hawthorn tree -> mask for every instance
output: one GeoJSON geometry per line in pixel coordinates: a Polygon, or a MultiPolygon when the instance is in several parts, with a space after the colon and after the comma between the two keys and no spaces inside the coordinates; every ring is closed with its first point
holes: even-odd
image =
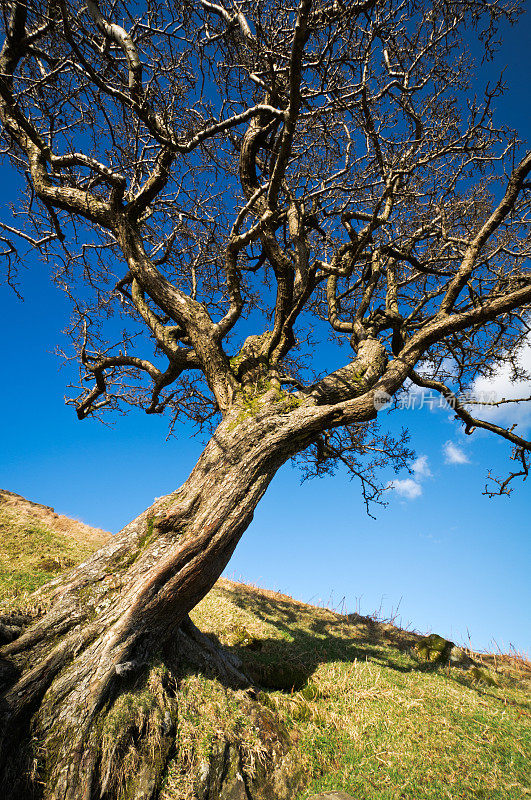
{"type": "MultiPolygon", "coordinates": [[[[135,519],[89,560],[35,594],[32,624],[1,651],[0,673],[3,689],[0,769],[3,798],[45,797],[55,800],[155,796],[165,761],[148,757],[148,719],[111,749],[102,747],[104,722],[123,686],[124,675],[141,675],[154,651],[171,662],[172,644],[187,637],[235,681],[244,678],[191,624],[187,615],[219,578],[277,469],[289,459],[302,453],[317,474],[341,461],[360,477],[366,500],[379,498],[375,467],[407,465],[407,441],[379,432],[375,421],[384,401],[414,384],[443,394],[466,429],[484,428],[508,440],[525,476],[531,444],[515,432],[477,418],[457,394],[501,363],[509,363],[519,378],[518,351],[529,331],[531,288],[529,223],[531,154],[493,114],[501,82],[475,97],[471,89],[474,63],[465,46],[474,36],[488,59],[500,22],[514,21],[520,9],[512,0],[302,0],[296,5],[275,0],[183,0],[100,0],[3,0],[2,15],[5,32],[0,58],[0,109],[5,153],[26,181],[20,205],[0,223],[9,280],[13,278],[21,237],[53,265],[54,278],[71,297],[74,315],[70,331],[80,365],[79,391],[71,399],[81,420],[136,405],[151,414],[189,417],[211,428],[211,437],[187,481],[135,519]],[[138,770],[119,772],[131,745],[136,747],[138,770]],[[331,346],[344,365],[323,373],[331,346]]],[[[174,687],[168,684],[157,695],[163,719],[171,718],[174,687]]]]}

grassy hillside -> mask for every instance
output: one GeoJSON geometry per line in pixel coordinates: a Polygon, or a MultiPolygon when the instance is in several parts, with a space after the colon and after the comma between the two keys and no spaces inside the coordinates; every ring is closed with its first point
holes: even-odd
{"type": "Polygon", "coordinates": [[[197,626],[216,634],[227,645],[246,630],[249,639],[234,647],[242,658],[244,671],[279,683],[292,667],[296,692],[265,690],[260,700],[278,711],[288,728],[296,728],[298,756],[309,781],[308,790],[298,795],[301,800],[317,790],[343,789],[359,800],[470,798],[520,800],[531,793],[530,774],[531,732],[530,698],[531,674],[529,664],[518,658],[475,656],[483,665],[480,671],[418,663],[411,649],[421,637],[359,615],[345,616],[326,609],[312,607],[278,594],[222,580],[193,613],[197,626]]]}
{"type": "Polygon", "coordinates": [[[19,495],[0,489],[0,601],[34,590],[54,577],[60,571],[81,561],[105,543],[111,534],[55,513],[53,508],[29,501],[19,495]]]}
{"type": "MultiPolygon", "coordinates": [[[[271,769],[277,749],[289,742],[291,763],[296,765],[300,781],[299,793],[284,795],[292,800],[302,800],[321,790],[343,790],[359,800],[459,800],[520,800],[531,794],[529,755],[531,751],[530,664],[523,659],[509,656],[473,656],[481,668],[466,669],[421,662],[414,652],[421,637],[368,617],[347,615],[301,603],[286,596],[222,579],[191,614],[197,626],[229,651],[254,684],[248,692],[230,688],[205,671],[183,667],[179,686],[175,752],[165,777],[162,800],[186,800],[197,796],[198,778],[222,745],[237,751],[240,768],[251,778],[271,769]],[[264,719],[271,724],[264,736],[264,719]]],[[[4,494],[0,509],[0,597],[30,589],[90,553],[107,535],[53,516],[53,512],[4,494]]],[[[141,706],[147,707],[163,668],[155,658],[142,684],[121,695],[114,738],[141,706]]],[[[275,800],[283,795],[253,793],[253,797],[275,800]]]]}

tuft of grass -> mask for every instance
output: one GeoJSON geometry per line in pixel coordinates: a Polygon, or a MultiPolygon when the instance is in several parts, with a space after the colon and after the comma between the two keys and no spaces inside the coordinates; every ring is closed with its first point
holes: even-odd
{"type": "Polygon", "coordinates": [[[167,735],[174,725],[178,713],[175,701],[169,698],[163,687],[167,678],[167,671],[163,664],[153,664],[149,670],[144,684],[121,694],[110,710],[102,719],[101,764],[102,781],[105,792],[124,800],[136,796],[139,781],[143,780],[141,765],[145,772],[146,761],[151,771],[151,778],[156,785],[160,783],[165,766],[168,748],[167,735]],[[116,769],[117,760],[121,766],[116,769]]]}
{"type": "Polygon", "coordinates": [[[227,743],[239,753],[241,768],[249,780],[253,780],[259,773],[267,770],[267,765],[275,761],[276,752],[285,742],[282,726],[265,721],[266,735],[264,735],[264,714],[257,714],[253,703],[245,692],[232,690],[225,686],[217,679],[201,673],[183,675],[179,684],[175,741],[175,754],[168,766],[160,800],[193,800],[196,796],[198,777],[208,766],[213,756],[222,752],[227,743]]]}

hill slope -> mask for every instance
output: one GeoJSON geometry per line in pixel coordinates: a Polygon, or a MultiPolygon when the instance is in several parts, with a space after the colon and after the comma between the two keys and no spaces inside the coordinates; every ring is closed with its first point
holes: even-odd
{"type": "MultiPolygon", "coordinates": [[[[190,615],[215,648],[220,644],[252,684],[247,688],[226,685],[206,664],[193,664],[184,657],[179,668],[174,750],[163,779],[161,800],[303,800],[319,790],[343,790],[359,800],[425,800],[460,799],[519,800],[531,794],[529,754],[531,750],[530,671],[528,662],[507,656],[473,656],[482,669],[455,668],[442,658],[440,663],[423,662],[414,653],[422,637],[368,617],[341,614],[301,603],[284,595],[222,579],[190,615]]],[[[109,535],[55,515],[53,511],[3,491],[0,495],[0,598],[33,588],[62,569],[84,557],[105,541],[109,535]]],[[[165,669],[155,653],[147,671],[123,693],[106,735],[112,746],[129,747],[131,771],[135,764],[135,738],[126,739],[150,710],[165,669]]]]}
{"type": "MultiPolygon", "coordinates": [[[[296,732],[297,755],[312,791],[337,789],[349,792],[358,800],[478,798],[521,800],[531,794],[530,773],[531,732],[529,663],[508,657],[474,656],[481,667],[468,670],[448,666],[419,663],[411,648],[423,638],[366,617],[341,615],[327,609],[311,607],[278,594],[222,580],[192,613],[199,628],[216,634],[226,645],[241,637],[243,627],[248,637],[233,649],[239,653],[243,670],[264,685],[295,682],[293,693],[268,688],[258,699],[277,711],[286,726],[296,732]]],[[[300,800],[308,796],[309,791],[300,794],[300,800]]]]}
{"type": "Polygon", "coordinates": [[[0,600],[25,592],[32,591],[53,578],[57,572],[81,561],[105,543],[112,534],[55,513],[53,508],[32,502],[17,494],[0,489],[0,600]]]}

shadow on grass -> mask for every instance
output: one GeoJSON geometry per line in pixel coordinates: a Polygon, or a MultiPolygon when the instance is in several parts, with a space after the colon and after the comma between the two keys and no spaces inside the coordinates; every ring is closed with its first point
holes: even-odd
{"type": "Polygon", "coordinates": [[[416,640],[415,636],[407,632],[381,624],[370,618],[357,615],[342,616],[324,609],[316,609],[310,606],[301,605],[295,609],[292,601],[284,600],[277,595],[271,598],[243,587],[234,588],[218,587],[218,591],[228,599],[231,603],[279,632],[280,637],[260,638],[260,649],[234,645],[228,649],[237,654],[243,663],[243,669],[252,681],[266,688],[285,691],[298,690],[304,686],[321,663],[336,661],[349,662],[367,660],[406,674],[419,667],[409,654],[409,649],[416,640]]]}
{"type": "Polygon", "coordinates": [[[446,669],[444,664],[419,662],[410,651],[419,638],[417,634],[355,614],[344,616],[325,609],[312,607],[272,593],[270,597],[243,584],[233,588],[218,585],[217,591],[235,606],[261,622],[276,629],[280,637],[260,636],[258,649],[236,644],[226,648],[241,659],[243,671],[252,682],[267,689],[289,692],[298,691],[307,684],[320,664],[335,661],[342,662],[367,661],[403,673],[437,673],[443,678],[467,687],[479,695],[524,708],[526,704],[505,698],[487,690],[486,686],[473,680],[466,671],[456,667],[446,669]]]}

